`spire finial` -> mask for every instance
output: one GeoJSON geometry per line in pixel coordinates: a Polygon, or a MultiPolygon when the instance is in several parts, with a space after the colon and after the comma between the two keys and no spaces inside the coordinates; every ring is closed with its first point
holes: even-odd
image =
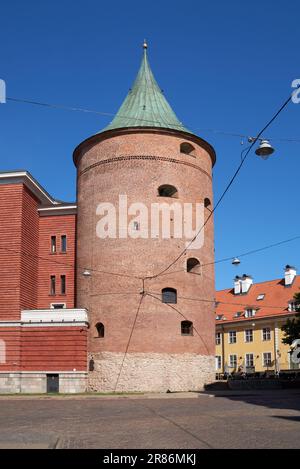
{"type": "Polygon", "coordinates": [[[145,51],[148,47],[148,45],[145,38],[143,44],[143,48],[145,51]]]}

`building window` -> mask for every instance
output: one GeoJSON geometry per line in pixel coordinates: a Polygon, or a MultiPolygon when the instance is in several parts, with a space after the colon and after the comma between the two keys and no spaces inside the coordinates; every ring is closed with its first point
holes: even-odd
{"type": "Polygon", "coordinates": [[[254,358],[253,353],[250,353],[245,355],[245,363],[247,368],[252,368],[254,365],[254,358]]]}
{"type": "Polygon", "coordinates": [[[220,345],[221,343],[221,333],[219,332],[218,331],[215,335],[215,341],[216,345],[220,345]]]}
{"type": "Polygon", "coordinates": [[[233,344],[237,342],[236,331],[229,331],[229,344],[233,344]]]}
{"type": "Polygon", "coordinates": [[[218,355],[216,357],[215,355],[216,371],[217,371],[221,369],[222,367],[222,357],[218,355]]]}
{"type": "Polygon", "coordinates": [[[263,366],[266,367],[270,367],[272,364],[272,357],[271,352],[264,352],[263,355],[263,366]]]}
{"type": "Polygon", "coordinates": [[[174,186],[165,184],[167,185],[163,185],[158,188],[158,195],[161,197],[166,197],[177,198],[178,196],[178,192],[176,188],[174,186]]]}
{"type": "Polygon", "coordinates": [[[236,368],[237,366],[237,355],[233,354],[234,355],[229,355],[229,367],[232,368],[236,368]]]}
{"type": "Polygon", "coordinates": [[[216,320],[222,320],[223,316],[223,314],[220,314],[216,316],[216,320]]]}
{"type": "Polygon", "coordinates": [[[195,156],[194,154],[193,154],[195,150],[194,146],[187,142],[182,142],[180,146],[180,152],[188,155],[195,156]]]}
{"type": "Polygon", "coordinates": [[[65,309],[66,307],[66,303],[51,303],[50,306],[51,309],[65,309]]]}
{"type": "Polygon", "coordinates": [[[207,208],[211,205],[211,202],[209,198],[205,198],[204,201],[204,207],[207,208]]]}
{"type": "Polygon", "coordinates": [[[265,294],[259,294],[256,299],[258,300],[256,301],[260,301],[264,299],[265,298],[265,294]]]}
{"type": "Polygon", "coordinates": [[[172,288],[164,288],[162,291],[162,302],[165,303],[169,303],[176,304],[177,302],[177,290],[172,288]]]}
{"type": "Polygon", "coordinates": [[[53,276],[50,276],[50,295],[55,295],[56,293],[56,279],[55,275],[51,275],[53,276]]]}
{"type": "Polygon", "coordinates": [[[187,272],[198,273],[198,274],[202,273],[200,271],[201,266],[199,260],[195,258],[191,258],[187,259],[187,272]]]}
{"type": "Polygon", "coordinates": [[[61,275],[61,294],[64,295],[66,294],[66,277],[65,275],[61,275]]]}
{"type": "Polygon", "coordinates": [[[99,322],[101,323],[97,323],[96,326],[97,333],[99,338],[104,338],[105,333],[105,329],[103,323],[99,322]]]}
{"type": "Polygon", "coordinates": [[[253,342],[253,331],[252,329],[249,329],[245,330],[245,342],[253,342]]]}
{"type": "Polygon", "coordinates": [[[255,312],[257,311],[253,310],[255,309],[249,308],[245,310],[245,317],[248,318],[253,317],[255,316],[255,312]]]}
{"type": "Polygon", "coordinates": [[[140,229],[140,224],[136,221],[134,221],[133,224],[133,230],[135,231],[139,231],[140,229]]]}
{"type": "Polygon", "coordinates": [[[56,236],[51,236],[51,252],[52,254],[56,253],[56,236]]]}
{"type": "Polygon", "coordinates": [[[189,321],[186,320],[181,322],[181,334],[184,335],[193,335],[193,323],[189,321]]]}
{"type": "Polygon", "coordinates": [[[67,251],[67,237],[66,235],[62,235],[61,238],[61,251],[62,253],[66,253],[67,251]]]}
{"type": "Polygon", "coordinates": [[[262,331],[262,335],[263,341],[267,341],[271,340],[271,330],[268,326],[268,328],[263,328],[262,331]]]}
{"type": "Polygon", "coordinates": [[[297,312],[299,308],[299,304],[295,301],[294,302],[293,300],[289,302],[288,306],[288,310],[291,312],[297,312]]]}

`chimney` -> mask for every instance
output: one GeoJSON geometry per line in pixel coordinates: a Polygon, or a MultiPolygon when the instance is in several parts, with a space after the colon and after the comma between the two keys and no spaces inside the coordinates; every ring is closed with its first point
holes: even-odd
{"type": "Polygon", "coordinates": [[[238,276],[237,275],[234,279],[234,294],[237,295],[241,293],[241,278],[238,276]]]}
{"type": "Polygon", "coordinates": [[[296,276],[296,271],[295,267],[288,265],[286,265],[285,270],[285,286],[290,286],[292,285],[294,280],[296,276]]]}
{"type": "Polygon", "coordinates": [[[253,281],[252,277],[246,274],[245,273],[241,279],[241,293],[248,293],[248,292],[250,288],[253,283],[253,281]]]}

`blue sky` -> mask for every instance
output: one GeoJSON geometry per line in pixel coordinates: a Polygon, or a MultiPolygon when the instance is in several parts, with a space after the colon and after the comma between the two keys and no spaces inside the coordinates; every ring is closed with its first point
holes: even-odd
{"type": "MultiPolygon", "coordinates": [[[[7,96],[85,108],[111,113],[116,112],[137,73],[141,58],[141,44],[145,36],[149,44],[149,57],[152,69],[169,102],[182,122],[213,145],[217,153],[217,163],[214,170],[214,193],[217,200],[240,161],[241,139],[207,131],[213,129],[254,136],[288,97],[293,79],[300,78],[299,55],[300,30],[299,25],[299,4],[297,0],[277,2],[267,0],[246,2],[235,1],[169,0],[143,2],[135,0],[107,2],[97,0],[73,1],[12,1],[1,2],[0,55],[0,77],[7,82],[7,96]]],[[[283,142],[284,138],[299,139],[300,105],[290,104],[266,133],[277,150],[267,161],[260,160],[252,151],[238,177],[215,214],[216,259],[241,253],[300,234],[299,203],[299,171],[300,143],[283,142]]],[[[28,169],[52,195],[62,200],[75,200],[75,170],[72,160],[72,151],[80,141],[105,127],[111,119],[100,115],[51,109],[10,102],[0,106],[0,170],[28,169]]],[[[300,269],[299,240],[243,259],[240,267],[234,268],[230,262],[216,265],[216,285],[218,289],[231,286],[233,275],[245,273],[252,274],[256,282],[281,276],[286,263],[294,264],[300,269]]]]}

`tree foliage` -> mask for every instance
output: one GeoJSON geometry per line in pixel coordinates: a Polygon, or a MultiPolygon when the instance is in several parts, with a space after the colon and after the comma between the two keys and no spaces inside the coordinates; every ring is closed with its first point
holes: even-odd
{"type": "Polygon", "coordinates": [[[296,313],[294,318],[290,319],[287,320],[286,324],[282,326],[281,330],[284,332],[284,336],[282,340],[283,343],[286,344],[291,345],[295,339],[300,339],[300,292],[297,292],[294,296],[294,300],[297,306],[296,307],[296,313]]]}

